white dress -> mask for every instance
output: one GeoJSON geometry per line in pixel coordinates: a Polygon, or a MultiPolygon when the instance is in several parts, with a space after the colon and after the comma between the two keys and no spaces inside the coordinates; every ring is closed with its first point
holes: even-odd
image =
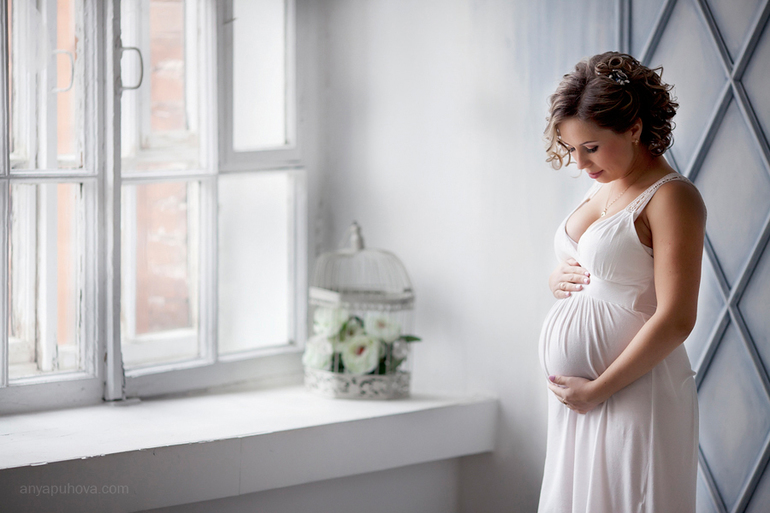
{"type": "MultiPolygon", "coordinates": [[[[680,345],[650,372],[584,415],[570,410],[549,392],[546,460],[538,513],[691,513],[695,511],[695,485],[697,469],[698,409],[694,374],[684,347],[680,345]]],[[[578,376],[594,380],[616,359],[656,309],[652,249],[641,244],[633,223],[661,185],[673,180],[687,180],[674,172],[656,182],[620,212],[599,220],[590,226],[577,243],[566,233],[566,222],[579,206],[560,224],[555,237],[556,254],[560,261],[573,258],[590,273],[590,284],[555,304],[546,317],[539,342],[540,360],[546,375],[578,376]]],[[[582,204],[596,194],[601,185],[597,183],[587,194],[582,204]]]]}

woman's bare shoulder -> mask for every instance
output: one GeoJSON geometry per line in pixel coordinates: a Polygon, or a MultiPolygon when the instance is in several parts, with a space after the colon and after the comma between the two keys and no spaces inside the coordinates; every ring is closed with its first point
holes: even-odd
{"type": "Polygon", "coordinates": [[[680,180],[674,180],[661,185],[646,207],[647,218],[652,228],[658,223],[676,224],[688,227],[698,226],[702,228],[706,219],[706,208],[702,197],[695,185],[688,181],[680,180]]]}

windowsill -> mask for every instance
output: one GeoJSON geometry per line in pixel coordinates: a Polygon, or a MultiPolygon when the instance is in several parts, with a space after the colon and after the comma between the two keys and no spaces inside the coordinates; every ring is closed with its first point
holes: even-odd
{"type": "Polygon", "coordinates": [[[83,408],[3,417],[0,428],[0,501],[11,510],[44,510],[55,502],[58,511],[135,511],[192,502],[197,502],[491,451],[494,445],[497,404],[495,399],[475,397],[444,397],[415,394],[409,399],[392,401],[331,400],[312,396],[299,386],[264,390],[242,390],[144,401],[120,407],[107,404],[83,408]],[[29,489],[33,486],[68,487],[54,495],[41,489],[29,489]],[[120,486],[124,492],[109,492],[120,486]]]}

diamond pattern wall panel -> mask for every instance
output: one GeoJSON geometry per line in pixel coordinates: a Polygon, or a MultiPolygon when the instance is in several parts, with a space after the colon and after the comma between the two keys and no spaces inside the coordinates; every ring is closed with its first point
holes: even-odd
{"type": "Polygon", "coordinates": [[[770,431],[770,402],[752,360],[737,331],[733,326],[729,326],[716,352],[699,391],[700,415],[700,440],[701,448],[718,489],[727,507],[731,510],[738,500],[741,489],[750,477],[753,464],[762,450],[765,439],[770,431]]]}
{"type": "Polygon", "coordinates": [[[664,0],[637,0],[631,2],[631,18],[632,22],[631,27],[631,54],[640,55],[643,49],[645,44],[651,33],[658,14],[664,4],[664,0]]]}
{"type": "Polygon", "coordinates": [[[770,249],[766,249],[763,254],[739,304],[740,311],[766,370],[770,373],[770,249]]]}
{"type": "Polygon", "coordinates": [[[760,233],[770,208],[770,177],[764,168],[758,148],[734,101],[732,101],[697,177],[696,181],[708,209],[707,232],[729,284],[735,284],[741,268],[747,259],[748,254],[760,233]]]}
{"type": "Polygon", "coordinates": [[[714,17],[720,33],[731,56],[734,62],[737,57],[740,49],[749,33],[749,29],[761,3],[761,0],[741,0],[737,1],[733,0],[729,1],[719,0],[708,0],[707,3],[714,17]]]}
{"type": "Polygon", "coordinates": [[[702,274],[698,304],[698,313],[695,327],[685,342],[687,352],[691,363],[694,369],[701,360],[708,345],[710,334],[719,320],[718,316],[724,306],[724,300],[714,271],[708,258],[704,255],[702,266],[702,274]]]}
{"type": "Polygon", "coordinates": [[[756,490],[751,499],[746,510],[746,513],[765,513],[770,512],[770,466],[767,466],[764,471],[756,490]]]}
{"type": "Polygon", "coordinates": [[[770,140],[770,96],[767,91],[770,83],[770,28],[765,28],[754,53],[743,77],[743,83],[749,97],[752,106],[762,126],[766,139],[770,140]]]}
{"type": "Polygon", "coordinates": [[[649,63],[653,67],[660,65],[664,67],[663,80],[674,85],[674,93],[679,99],[680,107],[675,119],[677,127],[674,133],[675,143],[671,150],[680,166],[685,166],[692,158],[698,142],[708,124],[712,108],[718,101],[719,95],[727,79],[724,73],[716,47],[706,25],[691,0],[679,0],[676,4],[660,41],[649,63]]]}
{"type": "Polygon", "coordinates": [[[712,250],[705,254],[696,327],[684,344],[698,372],[700,413],[700,448],[704,464],[699,467],[697,506],[698,513],[768,513],[770,505],[770,431],[770,248],[768,243],[770,203],[770,96],[767,85],[770,81],[770,0],[667,0],[663,1],[618,0],[631,28],[630,50],[650,66],[664,65],[664,81],[673,84],[681,106],[676,118],[675,143],[669,153],[680,169],[694,179],[708,207],[707,236],[712,250]],[[663,14],[649,28],[652,10],[663,14]],[[639,54],[649,38],[652,47],[639,54]]]}
{"type": "Polygon", "coordinates": [[[697,494],[696,498],[697,502],[696,513],[720,513],[714,504],[704,478],[703,474],[699,470],[698,474],[697,485],[697,494]]]}

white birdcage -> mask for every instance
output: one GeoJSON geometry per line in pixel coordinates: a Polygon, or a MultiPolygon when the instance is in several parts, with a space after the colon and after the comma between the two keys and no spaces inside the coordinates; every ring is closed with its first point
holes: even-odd
{"type": "Polygon", "coordinates": [[[410,373],[409,344],[420,339],[410,334],[414,296],[410,280],[402,263],[394,254],[383,250],[365,248],[360,227],[354,222],[346,234],[347,245],[338,251],[322,254],[317,259],[309,294],[313,320],[313,334],[307,344],[303,359],[306,387],[313,392],[330,397],[381,399],[401,398],[409,395],[410,373]]]}

